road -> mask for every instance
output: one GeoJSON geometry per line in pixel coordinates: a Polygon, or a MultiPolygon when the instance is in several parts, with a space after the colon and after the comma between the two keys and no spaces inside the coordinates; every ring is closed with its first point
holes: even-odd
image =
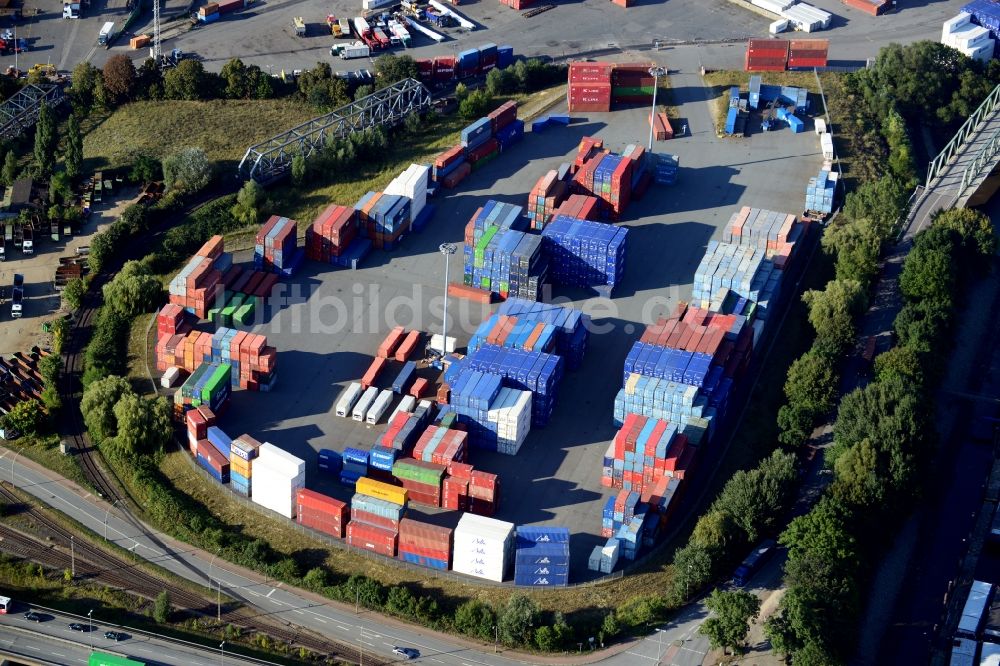
{"type": "Polygon", "coordinates": [[[250,660],[235,656],[221,647],[213,650],[181,641],[158,637],[128,628],[94,622],[92,631],[83,633],[72,631],[68,626],[72,621],[87,625],[88,619],[47,610],[38,611],[46,618],[44,622],[36,623],[24,619],[23,613],[28,607],[20,607],[18,612],[0,617],[0,656],[26,657],[63,666],[80,663],[87,664],[90,651],[95,650],[169,666],[211,666],[218,663],[222,656],[230,666],[258,666],[272,663],[259,660],[250,660]],[[127,633],[128,638],[116,643],[105,638],[104,633],[109,630],[127,633]]]}

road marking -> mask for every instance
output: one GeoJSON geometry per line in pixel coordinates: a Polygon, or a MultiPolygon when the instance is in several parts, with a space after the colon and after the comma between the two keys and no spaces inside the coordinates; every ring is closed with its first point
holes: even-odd
{"type": "Polygon", "coordinates": [[[65,654],[53,652],[52,653],[53,656],[61,657],[65,658],[66,656],[65,654]]]}
{"type": "Polygon", "coordinates": [[[349,629],[348,628],[341,625],[337,625],[338,628],[345,631],[349,631],[349,629]]]}
{"type": "Polygon", "coordinates": [[[267,593],[266,598],[270,598],[272,594],[276,591],[276,588],[272,588],[268,594],[267,593]]]}
{"type": "Polygon", "coordinates": [[[327,620],[321,617],[317,617],[316,619],[321,622],[325,624],[329,623],[327,621],[327,620]]]}
{"type": "Polygon", "coordinates": [[[293,609],[294,612],[300,615],[304,615],[305,613],[301,610],[297,609],[293,609]]]}
{"type": "Polygon", "coordinates": [[[445,663],[433,657],[428,657],[427,659],[434,662],[439,663],[445,663]]]}
{"type": "Polygon", "coordinates": [[[390,648],[394,647],[393,644],[386,642],[383,641],[383,644],[390,647],[390,648]]]}
{"type": "Polygon", "coordinates": [[[653,661],[658,661],[656,658],[629,651],[625,652],[627,654],[645,659],[647,659],[653,661]]]}

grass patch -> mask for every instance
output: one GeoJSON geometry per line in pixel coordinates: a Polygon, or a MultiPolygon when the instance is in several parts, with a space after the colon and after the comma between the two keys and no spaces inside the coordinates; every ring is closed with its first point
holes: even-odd
{"type": "Polygon", "coordinates": [[[86,133],[84,140],[85,171],[129,165],[137,152],[161,158],[185,146],[195,146],[204,149],[209,159],[221,170],[233,170],[249,146],[320,115],[314,108],[302,102],[287,100],[213,100],[209,101],[178,101],[134,102],[118,109],[86,133]]]}
{"type": "Polygon", "coordinates": [[[155,371],[155,353],[156,331],[155,326],[150,330],[150,321],[156,317],[156,312],[138,315],[132,322],[128,342],[128,378],[134,391],[140,395],[152,395],[156,390],[151,384],[147,364],[148,360],[150,372],[155,371]]]}
{"type": "MultiPolygon", "coordinates": [[[[720,70],[706,73],[703,78],[706,84],[714,89],[711,98],[711,106],[718,132],[724,126],[725,118],[728,108],[728,90],[733,86],[737,86],[745,93],[748,89],[750,73],[737,70],[720,70]]],[[[823,110],[815,75],[812,71],[786,71],[784,72],[760,72],[763,84],[798,87],[807,89],[810,93],[810,112],[819,116],[823,110]]],[[[842,74],[830,72],[820,73],[821,84],[828,98],[840,89],[839,82],[842,74]]]]}
{"type": "MultiPolygon", "coordinates": [[[[13,441],[6,441],[3,445],[15,455],[23,456],[62,476],[67,478],[84,487],[90,488],[90,484],[84,476],[82,470],[71,455],[64,455],[59,451],[60,437],[56,434],[34,436],[23,436],[13,441]]],[[[0,463],[0,476],[6,471],[6,479],[10,481],[10,465],[4,466],[0,463]]]]}

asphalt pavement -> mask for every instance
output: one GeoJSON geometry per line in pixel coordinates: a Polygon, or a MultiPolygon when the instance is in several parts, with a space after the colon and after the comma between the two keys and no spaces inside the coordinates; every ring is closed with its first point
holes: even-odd
{"type": "Polygon", "coordinates": [[[210,666],[220,663],[220,659],[231,666],[259,666],[272,663],[259,660],[250,660],[234,655],[221,645],[214,650],[186,642],[160,637],[117,625],[103,624],[97,619],[90,624],[87,617],[80,617],[32,607],[43,619],[38,623],[23,618],[28,606],[21,603],[16,612],[0,616],[0,655],[12,658],[24,657],[62,666],[81,663],[86,664],[92,651],[98,651],[141,661],[169,666],[210,666]],[[123,633],[124,637],[119,641],[108,640],[104,635],[108,630],[123,633]],[[81,632],[69,628],[69,623],[79,623],[89,630],[81,632]]]}

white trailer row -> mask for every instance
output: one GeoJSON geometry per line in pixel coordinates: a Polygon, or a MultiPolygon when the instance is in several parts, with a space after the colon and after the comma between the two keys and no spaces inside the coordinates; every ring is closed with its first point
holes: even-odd
{"type": "MultiPolygon", "coordinates": [[[[373,425],[378,423],[389,409],[393,400],[394,393],[390,389],[380,390],[373,386],[364,391],[360,383],[354,382],[348,386],[336,404],[335,411],[338,417],[347,418],[373,425]]],[[[403,397],[389,417],[390,422],[397,413],[404,411],[409,413],[413,411],[417,405],[416,398],[407,395],[403,397]]],[[[422,405],[428,401],[421,401],[422,405]]]]}

